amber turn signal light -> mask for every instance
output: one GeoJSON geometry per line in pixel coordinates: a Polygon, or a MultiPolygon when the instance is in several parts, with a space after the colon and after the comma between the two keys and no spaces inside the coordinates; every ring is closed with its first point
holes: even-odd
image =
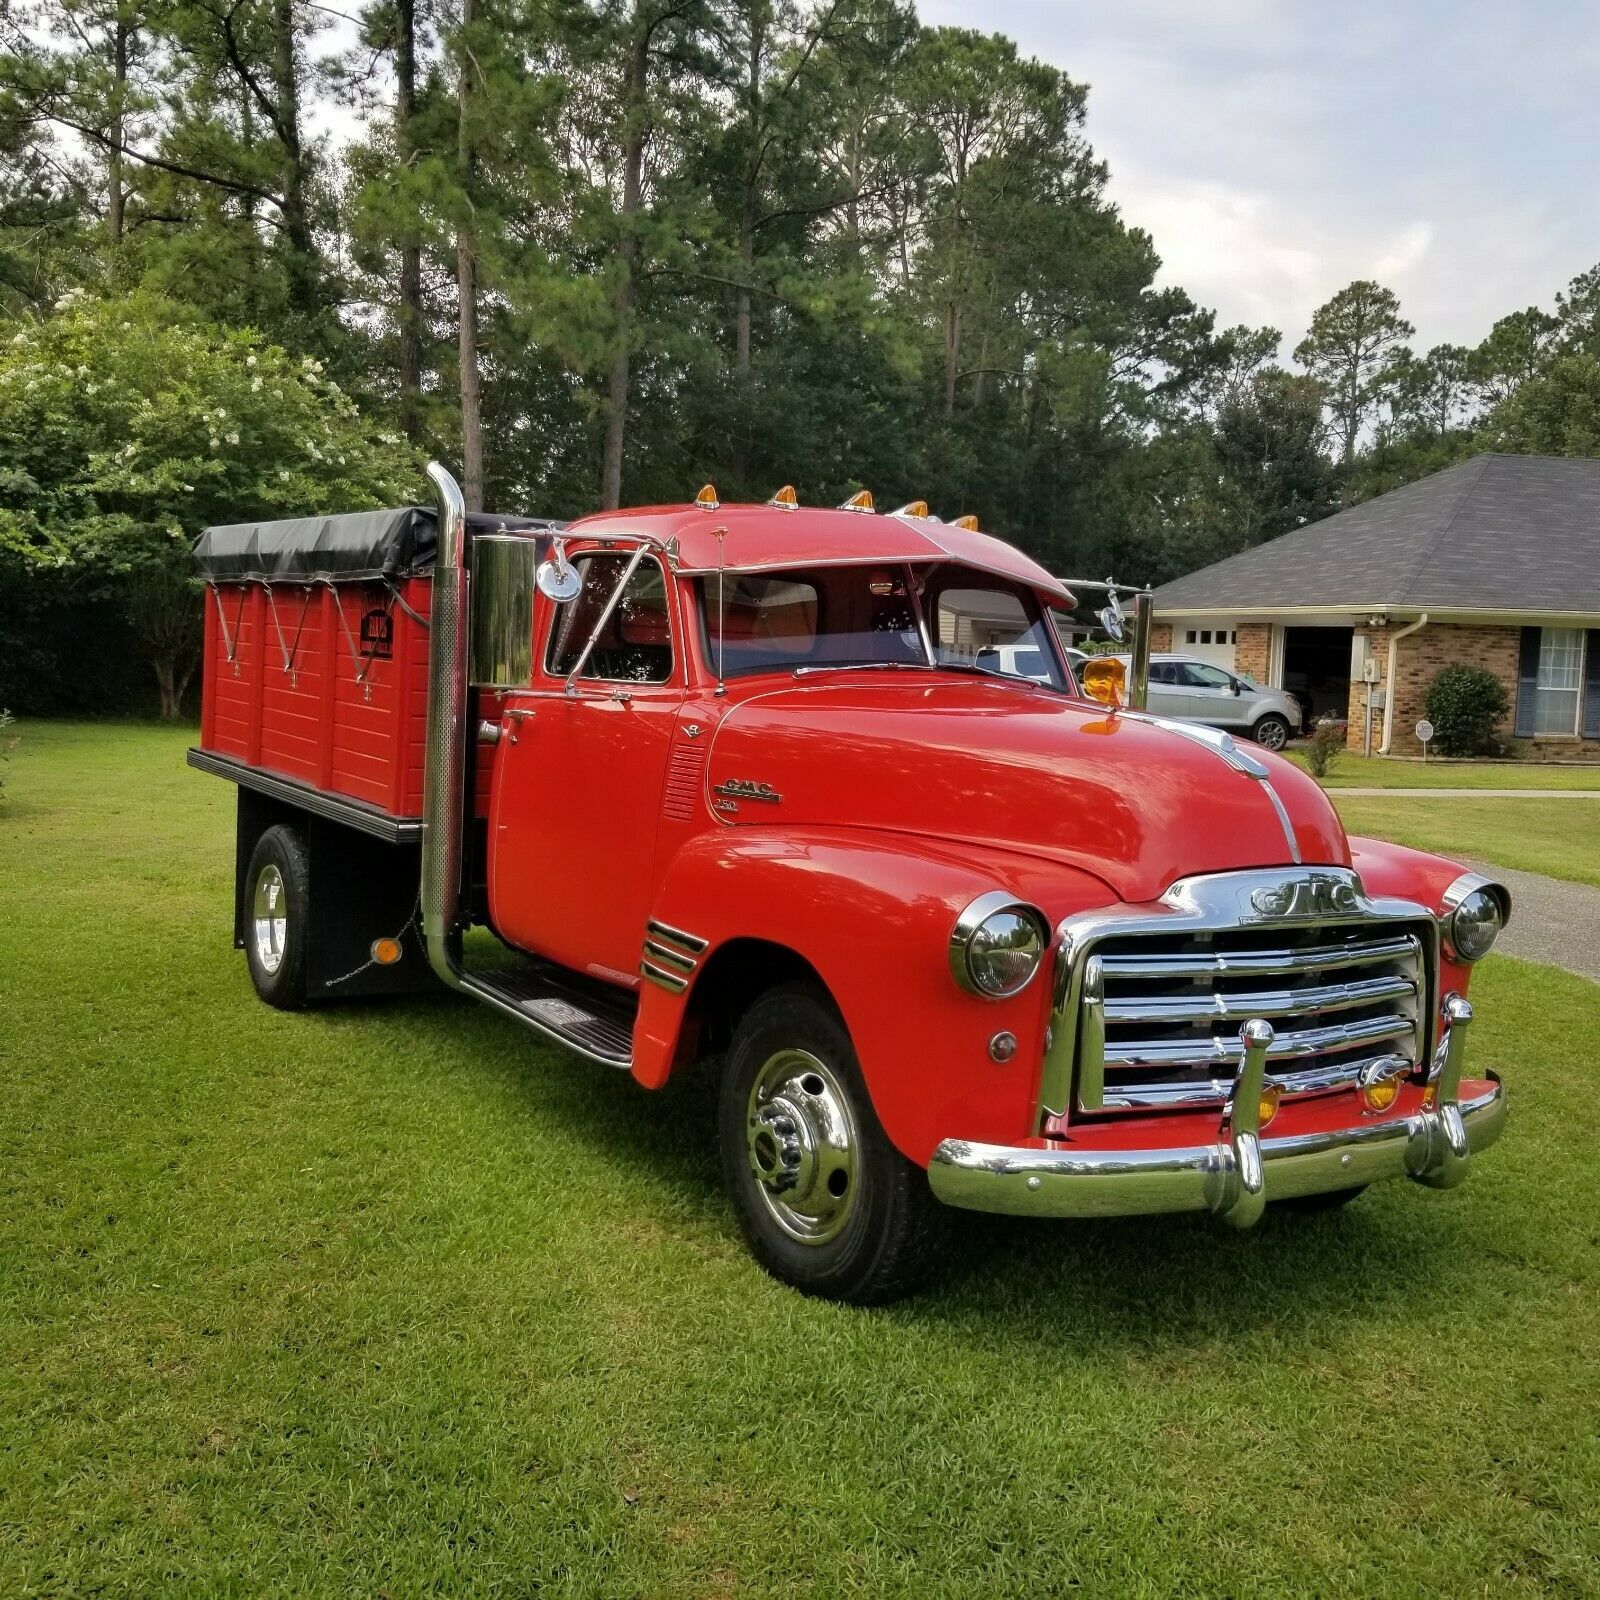
{"type": "Polygon", "coordinates": [[[1258,1129],[1264,1129],[1275,1118],[1281,1102],[1282,1090],[1278,1085],[1267,1085],[1262,1089],[1258,1101],[1258,1129]]]}
{"type": "Polygon", "coordinates": [[[704,510],[718,509],[720,504],[715,486],[707,482],[697,494],[694,502],[697,507],[704,510]]]}
{"type": "Polygon", "coordinates": [[[1109,656],[1090,657],[1079,671],[1080,685],[1086,697],[1106,705],[1116,707],[1125,703],[1126,671],[1121,661],[1109,656]]]}
{"type": "Polygon", "coordinates": [[[403,952],[401,941],[392,937],[380,937],[371,945],[371,959],[380,966],[388,966],[396,964],[401,960],[403,952]]]}
{"type": "Polygon", "coordinates": [[[1361,1088],[1361,1098],[1366,1109],[1371,1112],[1380,1113],[1390,1110],[1399,1099],[1402,1083],[1400,1076],[1394,1076],[1364,1084],[1361,1088]]]}

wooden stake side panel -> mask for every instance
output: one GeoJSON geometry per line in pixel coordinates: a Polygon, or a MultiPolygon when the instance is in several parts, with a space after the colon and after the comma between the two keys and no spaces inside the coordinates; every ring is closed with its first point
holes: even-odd
{"type": "MultiPolygon", "coordinates": [[[[300,586],[247,583],[212,586],[206,590],[200,748],[379,808],[396,817],[420,816],[426,723],[428,632],[382,583],[300,586]]],[[[399,595],[417,616],[427,617],[432,587],[427,577],[403,581],[399,595]]]]}

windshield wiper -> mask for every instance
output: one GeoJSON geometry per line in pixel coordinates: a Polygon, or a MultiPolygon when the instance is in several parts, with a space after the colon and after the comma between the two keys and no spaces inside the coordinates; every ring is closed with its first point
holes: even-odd
{"type": "Polygon", "coordinates": [[[888,661],[870,661],[849,663],[804,665],[794,669],[794,677],[823,672],[843,672],[867,670],[898,670],[927,671],[932,670],[926,662],[888,661]]]}

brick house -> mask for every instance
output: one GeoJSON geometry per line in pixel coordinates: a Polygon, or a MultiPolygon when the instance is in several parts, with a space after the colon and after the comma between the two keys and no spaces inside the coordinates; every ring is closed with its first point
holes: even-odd
{"type": "Polygon", "coordinates": [[[1196,655],[1297,695],[1316,714],[1347,715],[1349,748],[1404,756],[1421,753],[1414,733],[1428,685],[1444,665],[1460,662],[1486,667],[1502,680],[1513,710],[1499,730],[1513,752],[1539,759],[1600,759],[1600,460],[1483,454],[1176,580],[1155,591],[1153,649],[1196,655]]]}

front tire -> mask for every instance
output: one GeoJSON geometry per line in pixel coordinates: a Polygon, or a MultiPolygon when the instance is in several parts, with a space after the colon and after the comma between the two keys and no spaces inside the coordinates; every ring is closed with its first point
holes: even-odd
{"type": "Polygon", "coordinates": [[[837,1011],[822,992],[809,985],[782,985],[759,997],[738,1024],[724,1069],[718,1108],[719,1142],[727,1185],[750,1250],[769,1273],[806,1294],[857,1304],[882,1304],[911,1292],[926,1270],[937,1207],[923,1171],[892,1147],[874,1113],[850,1038],[837,1011]]]}
{"type": "Polygon", "coordinates": [[[1289,740],[1291,730],[1287,720],[1276,714],[1268,714],[1260,719],[1252,729],[1252,740],[1269,750],[1281,751],[1289,740]]]}
{"type": "Polygon", "coordinates": [[[263,831],[251,856],[245,879],[245,946],[251,979],[260,998],[277,1009],[302,1010],[307,1002],[307,966],[310,894],[309,853],[303,836],[292,826],[280,823],[263,831]]]}

